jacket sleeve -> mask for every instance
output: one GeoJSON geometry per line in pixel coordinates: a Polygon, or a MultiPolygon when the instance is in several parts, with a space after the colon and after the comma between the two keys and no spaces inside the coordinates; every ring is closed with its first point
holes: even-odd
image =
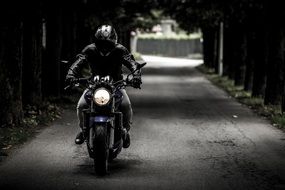
{"type": "Polygon", "coordinates": [[[131,72],[137,69],[138,64],[135,60],[132,54],[130,53],[129,52],[126,48],[123,48],[123,62],[122,62],[124,66],[126,66],[131,72]]]}
{"type": "Polygon", "coordinates": [[[86,53],[88,49],[88,47],[87,47],[83,49],[81,53],[77,55],[77,58],[75,62],[71,65],[69,69],[66,77],[68,78],[69,77],[79,77],[81,74],[82,68],[86,65],[87,61],[87,55],[86,53]]]}

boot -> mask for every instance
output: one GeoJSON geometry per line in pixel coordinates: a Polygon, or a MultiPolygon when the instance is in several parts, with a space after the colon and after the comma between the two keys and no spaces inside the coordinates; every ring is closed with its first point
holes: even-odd
{"type": "Polygon", "coordinates": [[[83,143],[84,143],[85,138],[84,137],[83,132],[79,132],[76,137],[75,139],[75,143],[79,145],[83,143]]]}
{"type": "Polygon", "coordinates": [[[123,141],[123,148],[128,148],[130,145],[130,136],[129,132],[125,130],[125,133],[123,141]]]}

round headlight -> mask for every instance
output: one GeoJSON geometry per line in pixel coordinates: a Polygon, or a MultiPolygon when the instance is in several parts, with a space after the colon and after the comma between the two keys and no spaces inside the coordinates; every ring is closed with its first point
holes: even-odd
{"type": "Polygon", "coordinates": [[[109,91],[104,88],[100,88],[96,90],[94,94],[93,99],[95,103],[101,106],[108,104],[110,100],[110,96],[111,98],[109,91]]]}

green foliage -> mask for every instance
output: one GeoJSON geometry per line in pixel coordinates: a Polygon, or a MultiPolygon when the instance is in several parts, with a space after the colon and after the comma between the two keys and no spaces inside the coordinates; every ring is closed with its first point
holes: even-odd
{"type": "Polygon", "coordinates": [[[280,114],[278,115],[274,115],[272,118],[273,121],[273,125],[277,126],[276,127],[284,129],[285,125],[285,116],[280,114]]]}
{"type": "Polygon", "coordinates": [[[10,149],[16,145],[20,144],[26,141],[34,134],[35,130],[35,128],[19,127],[13,127],[9,128],[0,128],[0,152],[6,151],[10,149]]]}
{"type": "Polygon", "coordinates": [[[132,26],[132,28],[139,28],[141,30],[150,30],[154,25],[159,24],[162,17],[162,11],[160,10],[152,9],[154,10],[150,10],[150,12],[148,14],[142,15],[134,19],[132,26]]]}
{"type": "Polygon", "coordinates": [[[25,126],[28,127],[40,125],[43,125],[51,121],[53,121],[56,119],[60,118],[61,113],[61,109],[56,104],[48,102],[43,102],[40,107],[31,106],[29,105],[25,107],[24,116],[24,121],[23,121],[25,126]]]}
{"type": "Polygon", "coordinates": [[[86,9],[88,9],[87,18],[84,25],[94,31],[99,25],[104,24],[110,24],[119,29],[117,30],[123,31],[132,30],[136,28],[142,28],[144,29],[149,28],[156,24],[161,16],[161,11],[157,10],[157,2],[154,0],[118,0],[120,1],[106,0],[103,1],[99,0],[95,0],[91,1],[88,1],[87,6],[86,4],[86,9]]]}
{"type": "Polygon", "coordinates": [[[233,21],[239,23],[246,23],[248,15],[260,15],[264,8],[264,1],[254,0],[191,0],[178,0],[174,1],[168,0],[163,0],[160,5],[164,9],[164,13],[176,19],[180,26],[184,29],[190,32],[198,28],[210,28],[217,27],[222,20],[227,24],[233,21]]]}
{"type": "Polygon", "coordinates": [[[165,13],[176,19],[180,26],[181,27],[185,30],[190,32],[194,31],[198,28],[209,27],[214,27],[218,25],[223,16],[222,8],[220,7],[221,5],[217,1],[202,0],[204,1],[198,0],[180,0],[174,1],[166,0],[162,5],[165,13]]]}
{"type": "Polygon", "coordinates": [[[24,112],[23,125],[21,126],[14,127],[0,128],[0,152],[7,151],[17,145],[21,144],[25,142],[33,136],[42,126],[46,125],[50,122],[61,117],[61,108],[55,104],[50,102],[44,102],[40,107],[32,106],[29,105],[25,107],[24,112]]]}

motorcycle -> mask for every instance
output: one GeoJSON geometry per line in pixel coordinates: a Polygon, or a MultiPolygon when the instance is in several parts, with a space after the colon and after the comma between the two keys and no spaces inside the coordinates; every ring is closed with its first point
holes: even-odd
{"type": "Polygon", "coordinates": [[[123,95],[120,90],[132,85],[132,78],[137,71],[141,71],[141,68],[147,64],[143,63],[138,65],[136,70],[128,74],[126,78],[116,82],[114,82],[110,76],[95,76],[91,78],[81,78],[75,79],[73,83],[67,86],[65,91],[73,86],[77,86],[84,85],[88,90],[84,97],[86,101],[90,105],[88,109],[83,109],[83,132],[89,155],[94,161],[94,169],[97,175],[104,175],[108,173],[108,163],[117,157],[121,151],[123,146],[123,141],[126,137],[127,133],[123,126],[123,113],[118,109],[123,99],[123,95]]]}

